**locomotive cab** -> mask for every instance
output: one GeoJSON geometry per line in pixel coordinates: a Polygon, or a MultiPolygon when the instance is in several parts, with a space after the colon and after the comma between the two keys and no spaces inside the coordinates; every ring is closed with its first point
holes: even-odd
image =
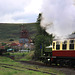
{"type": "Polygon", "coordinates": [[[48,63],[49,63],[52,56],[52,45],[48,46],[47,46],[43,49],[41,49],[41,61],[47,64],[48,63]]]}

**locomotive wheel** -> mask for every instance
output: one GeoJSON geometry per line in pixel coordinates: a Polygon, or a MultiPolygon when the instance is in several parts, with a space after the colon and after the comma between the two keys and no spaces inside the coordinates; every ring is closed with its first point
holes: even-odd
{"type": "Polygon", "coordinates": [[[74,67],[74,63],[72,59],[71,61],[70,61],[68,66],[70,67],[74,67]]]}
{"type": "Polygon", "coordinates": [[[50,59],[50,65],[52,65],[52,61],[50,59]]]}
{"type": "Polygon", "coordinates": [[[64,63],[62,59],[57,59],[55,63],[56,67],[59,63],[59,66],[64,66],[64,63]]]}
{"type": "Polygon", "coordinates": [[[57,64],[57,60],[55,63],[56,67],[58,63],[57,64]]]}

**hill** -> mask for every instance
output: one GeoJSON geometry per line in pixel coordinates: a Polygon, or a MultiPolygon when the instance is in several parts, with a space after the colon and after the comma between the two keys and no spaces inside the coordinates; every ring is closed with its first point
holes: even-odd
{"type": "Polygon", "coordinates": [[[23,25],[24,25],[25,29],[28,30],[29,34],[30,37],[33,38],[34,38],[37,33],[37,27],[38,23],[17,23],[19,24],[11,23],[0,23],[0,40],[8,40],[12,38],[15,40],[18,40],[20,36],[20,30],[21,32],[20,28],[21,30],[20,26],[23,25]]]}

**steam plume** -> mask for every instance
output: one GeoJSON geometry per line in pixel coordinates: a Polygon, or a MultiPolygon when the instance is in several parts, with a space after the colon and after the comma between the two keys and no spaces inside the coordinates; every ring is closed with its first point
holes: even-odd
{"type": "Polygon", "coordinates": [[[41,26],[45,28],[48,33],[51,34],[51,33],[55,35],[55,36],[59,36],[60,38],[63,37],[64,38],[68,35],[75,31],[75,9],[74,0],[44,0],[44,2],[42,8],[42,17],[41,26]]]}

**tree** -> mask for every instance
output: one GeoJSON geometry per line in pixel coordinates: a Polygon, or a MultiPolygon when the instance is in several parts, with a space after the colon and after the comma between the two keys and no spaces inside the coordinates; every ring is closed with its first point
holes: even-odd
{"type": "Polygon", "coordinates": [[[75,32],[71,33],[74,34],[75,34],[75,32]]]}
{"type": "Polygon", "coordinates": [[[41,48],[43,48],[44,50],[45,46],[46,46],[50,45],[52,42],[52,37],[53,39],[52,34],[50,35],[44,30],[46,29],[44,29],[40,26],[41,18],[42,15],[40,13],[37,20],[38,26],[37,27],[38,33],[35,38],[35,56],[38,60],[41,55],[41,48]]]}
{"type": "Polygon", "coordinates": [[[14,41],[14,39],[10,39],[9,41],[14,41]]]}
{"type": "Polygon", "coordinates": [[[42,35],[38,35],[37,37],[36,35],[35,42],[35,56],[38,60],[39,58],[39,57],[41,54],[41,50],[40,49],[42,48],[39,48],[43,45],[42,44],[45,40],[44,36],[42,35]]]}
{"type": "Polygon", "coordinates": [[[3,42],[1,43],[3,47],[4,46],[7,44],[3,42]]]}

